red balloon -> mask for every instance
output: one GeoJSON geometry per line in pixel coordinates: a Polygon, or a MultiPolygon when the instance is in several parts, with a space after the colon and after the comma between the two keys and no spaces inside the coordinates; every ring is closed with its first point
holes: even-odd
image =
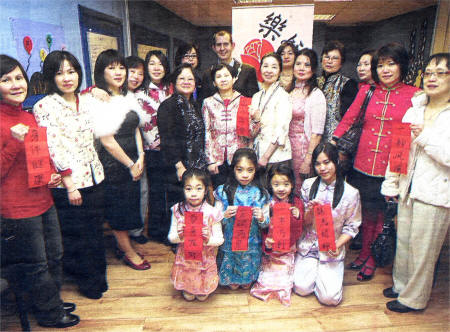
{"type": "Polygon", "coordinates": [[[23,44],[25,49],[28,54],[32,54],[31,53],[33,47],[33,43],[32,40],[29,36],[25,36],[23,39],[23,44]]]}

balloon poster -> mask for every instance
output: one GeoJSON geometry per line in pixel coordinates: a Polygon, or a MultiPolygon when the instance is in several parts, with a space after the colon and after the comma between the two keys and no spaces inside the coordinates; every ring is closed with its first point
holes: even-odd
{"type": "Polygon", "coordinates": [[[239,61],[253,66],[256,70],[260,81],[259,64],[260,60],[264,54],[276,51],[282,42],[289,41],[293,43],[299,48],[312,47],[314,5],[286,5],[282,6],[272,6],[236,7],[232,8],[232,27],[233,41],[235,42],[234,57],[239,61]]]}
{"type": "Polygon", "coordinates": [[[64,30],[63,30],[62,26],[55,25],[23,19],[15,18],[10,18],[11,26],[14,40],[16,44],[17,58],[24,68],[30,77],[35,71],[41,71],[43,63],[47,54],[54,50],[60,50],[65,48],[64,30]]]}

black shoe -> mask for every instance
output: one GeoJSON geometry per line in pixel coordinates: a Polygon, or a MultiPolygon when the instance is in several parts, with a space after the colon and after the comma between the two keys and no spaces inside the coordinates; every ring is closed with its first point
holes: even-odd
{"type": "Polygon", "coordinates": [[[125,254],[117,245],[114,250],[114,253],[117,259],[120,260],[124,257],[125,254]]]}
{"type": "Polygon", "coordinates": [[[397,312],[400,313],[404,313],[424,310],[422,309],[417,309],[411,308],[402,304],[398,301],[396,300],[392,300],[394,301],[387,302],[386,307],[391,311],[397,312]]]}
{"type": "Polygon", "coordinates": [[[45,322],[38,322],[39,325],[44,327],[61,328],[66,328],[68,327],[77,325],[80,321],[80,320],[79,316],[64,311],[64,315],[58,321],[53,323],[45,322]]]}
{"type": "Polygon", "coordinates": [[[136,236],[130,236],[130,239],[140,244],[144,244],[148,242],[149,240],[148,238],[141,234],[142,235],[136,236]]]}
{"type": "Polygon", "coordinates": [[[383,290],[383,295],[387,298],[397,298],[399,295],[399,293],[395,292],[393,289],[393,287],[390,287],[383,290]]]}
{"type": "Polygon", "coordinates": [[[79,292],[84,296],[90,299],[100,299],[102,296],[103,294],[104,293],[99,290],[94,290],[79,288],[79,292]]]}
{"type": "Polygon", "coordinates": [[[64,302],[63,305],[63,309],[67,312],[69,313],[74,311],[76,308],[76,304],[74,303],[68,302],[64,302]]]}

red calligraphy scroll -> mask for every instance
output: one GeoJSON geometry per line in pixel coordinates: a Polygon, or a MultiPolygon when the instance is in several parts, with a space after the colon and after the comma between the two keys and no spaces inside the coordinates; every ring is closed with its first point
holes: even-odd
{"type": "Polygon", "coordinates": [[[26,136],[24,142],[27,166],[28,178],[28,184],[29,188],[33,188],[41,186],[47,185],[51,178],[53,171],[50,163],[50,159],[47,141],[46,128],[40,127],[38,128],[30,128],[26,136]]]}
{"type": "Polygon", "coordinates": [[[272,218],[273,230],[273,237],[274,243],[272,247],[274,251],[283,252],[290,252],[290,214],[291,216],[290,208],[290,204],[282,202],[283,203],[276,203],[273,207],[273,214],[272,218]]]}
{"type": "Polygon", "coordinates": [[[202,261],[203,241],[202,235],[203,219],[203,212],[196,212],[186,211],[185,214],[184,242],[184,252],[186,260],[202,261]]]}
{"type": "Polygon", "coordinates": [[[407,174],[407,169],[409,157],[411,138],[411,131],[409,123],[398,123],[394,125],[392,132],[393,132],[389,161],[390,167],[390,171],[401,174],[407,174]]]}
{"type": "Polygon", "coordinates": [[[232,246],[232,251],[248,251],[248,240],[252,218],[252,208],[247,206],[239,206],[236,215],[233,229],[232,246]]]}
{"type": "Polygon", "coordinates": [[[249,107],[251,103],[251,98],[247,97],[241,96],[240,99],[239,107],[237,112],[236,123],[236,131],[237,135],[246,137],[250,137],[249,113],[249,107]]]}
{"type": "Polygon", "coordinates": [[[316,227],[317,237],[318,235],[319,249],[321,251],[328,251],[330,250],[335,251],[336,249],[334,228],[332,215],[331,204],[325,204],[323,205],[314,205],[314,212],[316,227]]]}

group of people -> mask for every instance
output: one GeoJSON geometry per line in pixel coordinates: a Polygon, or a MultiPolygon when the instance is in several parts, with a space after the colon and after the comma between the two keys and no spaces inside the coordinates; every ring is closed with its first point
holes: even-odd
{"type": "Polygon", "coordinates": [[[200,56],[197,46],[188,44],[179,48],[175,56],[176,67],[171,74],[167,57],[161,51],[150,51],[144,60],[133,56],[125,58],[114,50],[106,50],[97,57],[94,70],[95,85],[81,92],[82,72],[80,62],[68,51],[52,51],[44,60],[45,97],[36,98],[30,114],[22,109],[28,90],[28,78],[20,63],[9,56],[0,55],[1,184],[2,266],[24,265],[23,280],[32,296],[37,321],[41,326],[68,327],[80,322],[73,303],[64,303],[59,296],[63,270],[78,286],[80,293],[91,299],[99,299],[108,288],[102,224],[108,221],[116,240],[116,255],[134,270],[148,270],[152,266],[132,244],[132,240],[142,243],[148,240],[142,233],[148,210],[148,236],[153,240],[177,247],[171,279],[186,300],[205,300],[219,285],[250,290],[251,295],[264,300],[274,297],[289,306],[292,288],[300,297],[314,293],[322,304],[335,305],[341,303],[344,271],[345,245],[362,231],[362,250],[348,268],[358,270],[357,279],[363,281],[373,277],[377,266],[369,248],[383,228],[383,214],[386,200],[398,200],[398,238],[393,274],[394,286],[382,292],[387,298],[398,298],[386,304],[391,311],[404,312],[424,309],[430,297],[434,268],[450,221],[450,165],[449,134],[444,128],[450,124],[448,53],[432,55],[424,68],[423,91],[403,83],[408,69],[408,53],[401,45],[394,43],[362,52],[357,68],[360,84],[340,73],[345,57],[345,47],[338,41],[327,42],[321,54],[322,74],[318,75],[318,55],[310,48],[298,50],[291,42],[283,43],[276,52],[265,54],[259,63],[262,82],[258,83],[255,69],[232,58],[234,44],[230,32],[221,31],[214,34],[211,45],[219,60],[202,74],[198,71],[200,56]],[[53,173],[47,186],[29,188],[25,142],[27,133],[38,127],[46,127],[47,142],[53,173]],[[393,173],[389,167],[389,155],[395,125],[402,122],[411,124],[411,144],[407,174],[393,173]],[[185,218],[187,212],[203,212],[203,248],[200,260],[192,260],[184,254],[185,218]],[[317,205],[331,205],[336,250],[320,251],[314,212],[317,205]],[[361,136],[355,156],[345,156],[335,146],[356,120],[368,93],[373,90],[373,95],[367,105],[361,136]],[[274,210],[282,203],[289,204],[290,238],[288,252],[278,252],[274,247],[274,210]],[[236,218],[246,211],[251,215],[246,250],[234,248],[236,218]]]}

